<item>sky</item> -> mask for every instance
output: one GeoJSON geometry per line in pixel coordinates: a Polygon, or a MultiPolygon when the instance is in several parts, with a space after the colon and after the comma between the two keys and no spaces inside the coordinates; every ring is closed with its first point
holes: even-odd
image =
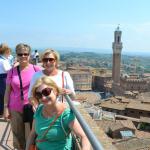
{"type": "Polygon", "coordinates": [[[150,52],[150,0],[0,0],[0,42],[5,42],[11,47],[15,47],[19,43],[26,43],[35,48],[52,48],[56,47],[63,48],[68,47],[72,48],[105,49],[112,49],[112,43],[114,40],[114,32],[118,25],[119,24],[122,34],[123,50],[128,52],[133,51],[141,51],[150,52]]]}

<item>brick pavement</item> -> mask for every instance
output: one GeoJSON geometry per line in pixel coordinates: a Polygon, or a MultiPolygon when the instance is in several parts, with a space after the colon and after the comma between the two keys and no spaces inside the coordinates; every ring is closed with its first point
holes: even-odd
{"type": "Polygon", "coordinates": [[[0,150],[13,150],[12,135],[10,125],[10,123],[5,121],[4,119],[0,118],[0,150]]]}

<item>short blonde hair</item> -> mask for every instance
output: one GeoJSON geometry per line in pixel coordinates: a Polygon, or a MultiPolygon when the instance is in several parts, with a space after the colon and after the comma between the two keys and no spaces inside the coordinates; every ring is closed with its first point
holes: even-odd
{"type": "Polygon", "coordinates": [[[20,51],[20,50],[24,50],[23,49],[28,51],[30,55],[31,49],[32,48],[28,45],[23,43],[21,43],[17,45],[16,48],[16,53],[20,51]]]}
{"type": "Polygon", "coordinates": [[[0,46],[0,54],[2,55],[6,53],[11,53],[11,50],[6,43],[2,43],[0,46]]]}
{"type": "Polygon", "coordinates": [[[53,54],[54,57],[56,61],[56,67],[58,67],[58,65],[60,57],[59,53],[53,49],[49,48],[47,49],[43,52],[41,56],[41,60],[43,60],[43,59],[46,55],[53,54]]]}
{"type": "Polygon", "coordinates": [[[38,79],[34,85],[32,89],[32,94],[34,98],[36,98],[35,95],[37,88],[41,86],[43,84],[44,84],[51,87],[55,90],[56,90],[57,94],[58,95],[62,94],[62,89],[57,86],[57,84],[49,77],[45,76],[43,77],[38,79]]]}

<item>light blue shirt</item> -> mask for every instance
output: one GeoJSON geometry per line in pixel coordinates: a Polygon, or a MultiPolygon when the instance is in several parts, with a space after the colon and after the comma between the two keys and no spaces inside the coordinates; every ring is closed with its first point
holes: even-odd
{"type": "Polygon", "coordinates": [[[8,59],[2,55],[0,55],[0,74],[4,74],[8,72],[11,68],[11,67],[10,63],[8,59]]]}

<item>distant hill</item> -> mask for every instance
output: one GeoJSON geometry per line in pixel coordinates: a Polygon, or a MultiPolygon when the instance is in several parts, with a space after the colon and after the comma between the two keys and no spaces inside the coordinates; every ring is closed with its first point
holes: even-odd
{"type": "MultiPolygon", "coordinates": [[[[61,60],[70,63],[82,65],[95,67],[102,68],[106,68],[111,69],[112,67],[112,54],[106,54],[91,52],[70,52],[64,53],[62,52],[60,56],[61,56],[61,60]]],[[[146,56],[139,56],[125,55],[123,54],[121,58],[122,64],[123,64],[127,66],[132,66],[136,65],[139,68],[144,68],[145,72],[150,72],[150,56],[144,57],[146,56]]]]}
{"type": "MultiPolygon", "coordinates": [[[[112,56],[113,50],[111,49],[102,49],[98,48],[100,49],[96,48],[81,48],[65,47],[51,47],[57,50],[58,52],[63,53],[78,52],[78,53],[83,52],[92,52],[102,54],[111,54],[112,56]]],[[[122,52],[123,55],[136,56],[150,56],[150,51],[136,50],[132,50],[128,51],[130,50],[127,51],[123,49],[122,52]]],[[[41,52],[47,48],[32,48],[32,52],[33,51],[36,49],[40,52],[41,52]]],[[[13,53],[15,50],[15,48],[12,48],[13,53]]]]}

